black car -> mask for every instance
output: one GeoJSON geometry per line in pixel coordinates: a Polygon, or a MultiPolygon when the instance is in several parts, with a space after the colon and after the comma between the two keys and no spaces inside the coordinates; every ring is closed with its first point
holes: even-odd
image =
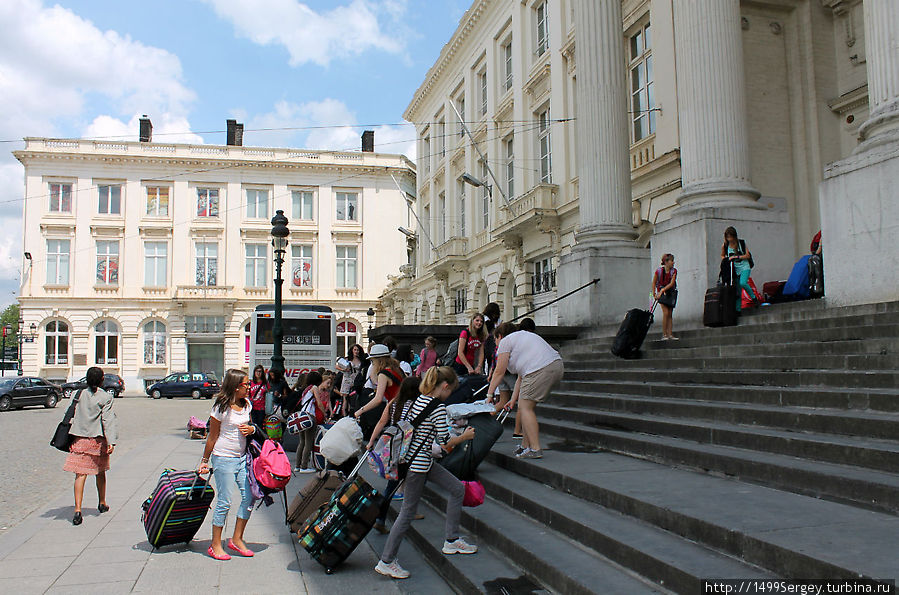
{"type": "Polygon", "coordinates": [[[180,372],[171,374],[160,381],[149,386],[146,391],[148,396],[158,399],[164,396],[170,398],[177,396],[190,396],[195,399],[203,397],[210,399],[219,389],[219,383],[214,373],[190,372],[180,372]]]}
{"type": "MultiPolygon", "coordinates": [[[[125,388],[123,379],[119,376],[115,374],[104,374],[101,388],[109,392],[115,397],[120,397],[125,388]]],[[[79,390],[87,388],[86,376],[76,381],[63,383],[61,387],[66,398],[70,398],[79,390]]]]}
{"type": "Polygon", "coordinates": [[[62,389],[58,386],[38,377],[13,377],[9,378],[0,378],[0,411],[5,411],[31,405],[42,405],[47,408],[54,408],[62,397],[62,389]]]}

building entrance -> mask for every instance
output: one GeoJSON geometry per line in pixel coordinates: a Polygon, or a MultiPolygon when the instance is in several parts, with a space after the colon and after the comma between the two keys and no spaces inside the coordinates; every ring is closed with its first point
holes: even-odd
{"type": "Polygon", "coordinates": [[[190,342],[188,345],[188,371],[204,372],[214,372],[219,380],[223,380],[224,364],[224,343],[198,343],[190,342]]]}

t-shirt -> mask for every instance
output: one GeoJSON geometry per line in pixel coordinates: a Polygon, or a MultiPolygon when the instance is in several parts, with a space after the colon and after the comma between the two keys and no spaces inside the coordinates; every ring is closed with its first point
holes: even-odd
{"type": "MultiPolygon", "coordinates": [[[[461,344],[463,339],[467,339],[467,343],[464,352],[469,364],[474,368],[478,365],[477,358],[477,352],[483,343],[482,340],[475,336],[469,336],[468,329],[464,329],[460,334],[459,343],[461,344]]],[[[455,362],[461,365],[464,365],[458,355],[455,357],[455,362]]]]}
{"type": "MultiPolygon", "coordinates": [[[[672,277],[676,277],[677,269],[673,267],[670,273],[666,272],[665,267],[660,267],[657,271],[657,282],[656,289],[661,289],[666,286],[672,281],[672,277]]],[[[675,284],[672,289],[676,289],[676,279],[675,284]]]]}
{"type": "Polygon", "coordinates": [[[510,357],[507,368],[508,372],[522,376],[532,373],[545,367],[554,361],[562,359],[559,353],[537,334],[526,331],[516,331],[502,338],[499,344],[497,354],[509,353],[510,357]]]}
{"type": "Polygon", "coordinates": [[[409,362],[401,361],[400,363],[400,367],[403,372],[407,377],[412,375],[412,368],[410,363],[409,362]]]}
{"type": "Polygon", "coordinates": [[[266,383],[251,383],[249,391],[249,399],[252,405],[252,410],[264,410],[265,406],[265,398],[268,387],[266,383]]]}
{"type": "MultiPolygon", "coordinates": [[[[415,430],[409,453],[417,453],[410,463],[409,472],[428,473],[433,462],[433,458],[431,446],[435,441],[444,445],[449,439],[449,431],[447,423],[447,415],[445,405],[441,403],[431,413],[415,430]]],[[[403,419],[411,422],[424,410],[431,401],[433,397],[425,395],[420,395],[408,410],[404,412],[403,419]]]]}
{"type": "Polygon", "coordinates": [[[338,363],[346,368],[343,372],[342,383],[339,391],[345,395],[351,392],[357,374],[361,371],[362,367],[361,363],[357,365],[350,361],[341,358],[338,363]]]}
{"type": "Polygon", "coordinates": [[[227,457],[242,457],[246,450],[246,437],[240,433],[239,428],[240,424],[249,424],[251,407],[247,406],[238,412],[229,406],[223,414],[214,406],[210,416],[221,423],[220,433],[212,451],[212,455],[227,457]]]}

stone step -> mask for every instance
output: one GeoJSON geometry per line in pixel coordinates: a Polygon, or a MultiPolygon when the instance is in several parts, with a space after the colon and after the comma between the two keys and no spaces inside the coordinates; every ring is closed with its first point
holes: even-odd
{"type": "Polygon", "coordinates": [[[748,309],[745,315],[746,324],[766,324],[772,322],[791,322],[800,320],[817,319],[824,317],[842,317],[899,312],[899,301],[886,302],[871,304],[864,304],[852,306],[828,307],[827,298],[823,299],[773,304],[766,307],[748,309]]]}
{"type": "MultiPolygon", "coordinates": [[[[877,416],[849,412],[712,402],[686,402],[675,399],[643,398],[620,395],[596,396],[557,395],[549,403],[540,405],[540,415],[557,419],[578,421],[595,427],[609,428],[682,438],[701,443],[717,444],[848,465],[856,465],[887,472],[899,473],[899,444],[896,433],[873,438],[866,436],[866,424],[877,416]],[[859,428],[858,432],[849,431],[849,426],[859,428]]],[[[899,415],[893,413],[892,420],[897,421],[899,415]]]]}
{"type": "MultiPolygon", "coordinates": [[[[479,554],[444,556],[440,553],[443,537],[443,512],[446,504],[445,495],[426,484],[424,498],[427,502],[426,520],[434,518],[430,524],[415,521],[412,525],[414,532],[431,531],[426,537],[427,544],[438,544],[433,555],[445,558],[444,564],[451,562],[459,566],[474,564],[482,549],[489,549],[505,558],[554,592],[567,594],[644,593],[670,593],[667,588],[654,584],[603,556],[582,546],[567,536],[539,521],[490,497],[480,507],[462,509],[462,527],[477,538],[479,554]]],[[[503,591],[494,590],[486,592],[499,593],[503,591]]]]}
{"type": "Polygon", "coordinates": [[[710,577],[723,578],[775,578],[771,573],[643,522],[536,482],[496,466],[484,463],[478,469],[479,478],[490,497],[556,530],[598,553],[660,585],[678,593],[693,594],[701,592],[701,581],[710,577]]]}
{"type": "Polygon", "coordinates": [[[614,425],[611,414],[605,426],[599,427],[573,421],[542,417],[540,421],[541,432],[564,439],[632,456],[646,458],[670,465],[684,466],[730,476],[802,494],[831,499],[893,513],[899,512],[899,478],[894,474],[842,465],[801,459],[792,456],[715,444],[701,443],[677,437],[640,433],[626,425],[635,420],[619,416],[621,425],[614,425]]]}
{"type": "Polygon", "coordinates": [[[810,370],[819,369],[857,371],[870,370],[891,371],[899,368],[899,352],[887,355],[876,354],[856,355],[749,355],[714,357],[673,358],[612,359],[594,360],[584,353],[565,361],[567,371],[595,371],[641,369],[667,369],[688,368],[696,370],[744,370],[748,369],[765,370],[810,370]]]}
{"type": "Polygon", "coordinates": [[[873,371],[815,370],[781,371],[750,369],[742,370],[737,373],[717,370],[669,369],[668,370],[645,368],[630,370],[579,371],[566,370],[563,382],[580,381],[594,381],[598,380],[623,383],[631,382],[708,383],[732,387],[733,391],[745,386],[816,387],[814,386],[862,388],[895,389],[899,384],[899,371],[873,371]]]}
{"type": "Polygon", "coordinates": [[[765,386],[740,386],[738,391],[733,385],[652,382],[638,383],[623,383],[606,380],[580,381],[563,380],[562,384],[553,394],[574,394],[589,395],[618,394],[711,401],[739,402],[802,407],[820,407],[832,409],[863,410],[899,412],[899,388],[889,389],[876,389],[835,387],[787,387],[765,386]]]}
{"type": "Polygon", "coordinates": [[[521,476],[638,519],[687,539],[722,551],[783,577],[810,579],[891,578],[899,575],[899,559],[895,554],[896,537],[899,533],[899,519],[895,516],[734,480],[671,467],[606,452],[584,453],[576,457],[571,453],[547,450],[541,460],[517,459],[496,449],[489,456],[490,461],[521,476]]]}

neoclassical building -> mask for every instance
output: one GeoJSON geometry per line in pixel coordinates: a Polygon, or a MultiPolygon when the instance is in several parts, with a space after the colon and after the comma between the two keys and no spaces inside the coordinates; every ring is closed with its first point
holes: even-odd
{"type": "MultiPolygon", "coordinates": [[[[871,146],[870,137],[895,138],[897,106],[897,1],[882,0],[475,0],[413,97],[404,115],[418,129],[417,256],[414,269],[394,280],[382,300],[390,322],[461,322],[490,301],[499,302],[507,319],[599,277],[599,284],[537,314],[538,324],[607,322],[618,321],[627,309],[647,303],[651,277],[662,253],[674,253],[679,274],[679,317],[697,319],[701,314],[703,292],[716,281],[723,230],[732,224],[749,243],[755,262],[755,282],[784,279],[817,230],[824,228],[828,294],[839,303],[892,299],[889,286],[877,278],[865,296],[850,287],[851,263],[841,271],[836,257],[871,237],[869,221],[896,221],[896,198],[860,196],[840,185],[832,202],[823,200],[842,173],[865,170],[856,177],[867,181],[871,162],[882,163],[875,178],[887,181],[895,170],[895,143],[879,143],[876,156],[854,157],[871,146]],[[846,197],[863,201],[864,220],[847,232],[846,197]]],[[[871,246],[897,254],[883,225],[871,246]]]]}
{"type": "Polygon", "coordinates": [[[387,275],[408,262],[406,239],[396,227],[412,223],[405,193],[415,192],[414,165],[401,155],[375,153],[371,136],[363,152],[341,152],[212,145],[27,138],[25,149],[14,153],[25,168],[24,273],[19,300],[26,329],[34,322],[38,330],[35,342],[24,344],[23,371],[52,379],[80,377],[91,364],[122,375],[130,390],[179,370],[215,371],[248,365],[249,315],[256,305],[273,301],[274,273],[270,220],[276,209],[285,211],[291,232],[283,271],[285,302],[330,305],[338,314],[338,350],[362,338],[369,322],[366,313],[386,287],[387,275]]]}

